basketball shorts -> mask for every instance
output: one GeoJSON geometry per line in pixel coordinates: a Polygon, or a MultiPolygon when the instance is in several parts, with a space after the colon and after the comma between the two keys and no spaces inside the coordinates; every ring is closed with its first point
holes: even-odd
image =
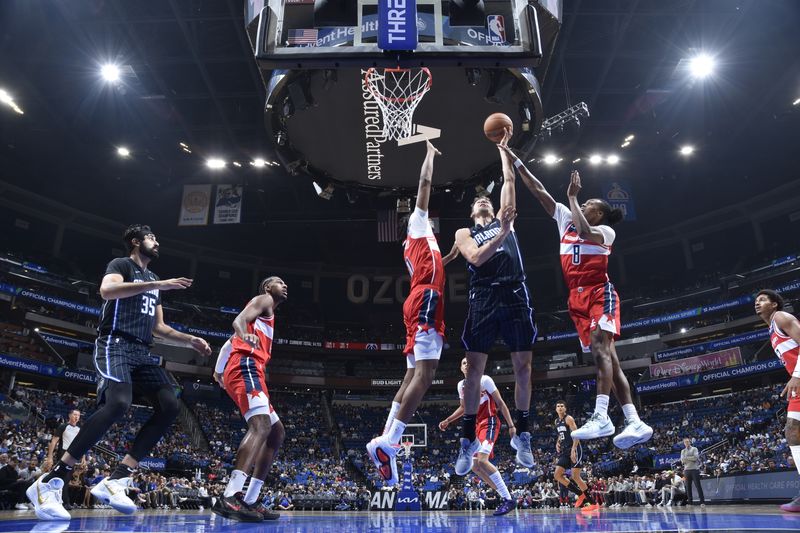
{"type": "Polygon", "coordinates": [[[556,465],[565,469],[576,468],[582,468],[582,446],[579,444],[576,451],[577,453],[577,461],[573,463],[570,454],[571,448],[565,453],[560,454],[557,460],[556,465]]]}
{"type": "Polygon", "coordinates": [[[501,428],[501,424],[499,418],[496,416],[491,416],[484,420],[479,422],[476,428],[476,438],[481,443],[476,453],[481,453],[488,454],[490,459],[494,457],[493,448],[499,436],[501,428]]]}
{"type": "Polygon", "coordinates": [[[272,424],[276,423],[279,419],[271,404],[265,378],[264,368],[254,358],[246,356],[234,351],[226,366],[223,376],[226,391],[238,408],[247,422],[252,416],[261,415],[269,415],[272,424]]]}
{"type": "Polygon", "coordinates": [[[485,287],[481,286],[471,288],[469,295],[469,307],[462,337],[463,346],[467,351],[488,353],[500,335],[511,352],[531,350],[537,331],[528,289],[524,282],[511,284],[485,287]]]}
{"type": "Polygon", "coordinates": [[[99,403],[103,403],[106,386],[111,382],[132,384],[134,394],[146,396],[166,386],[171,387],[176,385],[165,370],[157,364],[151,355],[149,346],[117,336],[104,335],[97,338],[95,342],[94,359],[94,365],[99,377],[97,394],[99,403]]]}
{"type": "Polygon", "coordinates": [[[406,328],[406,344],[404,351],[409,360],[407,368],[414,368],[414,361],[435,359],[439,360],[441,353],[445,331],[444,316],[444,303],[442,293],[438,290],[430,286],[414,287],[406,299],[403,306],[404,323],[406,328]]]}
{"type": "Polygon", "coordinates": [[[789,399],[787,410],[787,417],[795,420],[800,421],[800,395],[789,399]]]}
{"type": "Polygon", "coordinates": [[[583,351],[588,353],[591,349],[591,335],[594,330],[599,328],[612,334],[614,339],[619,338],[621,324],[618,295],[612,283],[608,282],[602,284],[588,287],[581,287],[573,288],[570,292],[568,303],[569,313],[576,327],[583,351]]]}

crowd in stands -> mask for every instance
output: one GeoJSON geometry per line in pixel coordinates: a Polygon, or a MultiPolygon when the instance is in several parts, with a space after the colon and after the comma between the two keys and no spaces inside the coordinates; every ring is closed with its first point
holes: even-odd
{"type": "MultiPolygon", "coordinates": [[[[653,456],[679,453],[682,437],[689,437],[703,453],[701,475],[717,476],[744,471],[768,471],[795,467],[781,430],[779,385],[679,403],[644,407],[640,413],[657,431],[648,446],[624,453],[614,449],[608,438],[584,443],[585,476],[596,499],[606,506],[678,505],[686,500],[685,490],[676,459],[660,474],[653,468],[653,456]]],[[[371,492],[382,489],[382,483],[364,454],[364,443],[382,430],[388,407],[354,404],[336,399],[332,405],[333,425],[327,423],[323,396],[318,393],[276,393],[274,402],[286,428],[287,438],[266,484],[271,505],[304,509],[365,509],[371,492]],[[344,447],[341,456],[337,455],[338,442],[344,447]]],[[[224,487],[244,425],[230,402],[195,402],[191,406],[207,438],[210,449],[191,443],[181,425],[176,425],[152,455],[169,459],[182,455],[185,460],[168,462],[168,472],[140,470],[133,480],[138,503],[145,508],[206,507],[224,487]]],[[[69,394],[17,387],[3,405],[20,404],[29,409],[29,416],[10,416],[4,407],[0,431],[0,492],[40,474],[54,426],[52,418],[62,418],[74,407],[90,417],[94,400],[69,394]]],[[[455,477],[452,466],[459,431],[456,426],[441,433],[436,425],[456,407],[452,402],[424,404],[414,418],[428,426],[426,447],[413,449],[414,483],[418,490],[448,490],[451,508],[479,508],[496,504],[496,496],[473,476],[455,477]]],[[[554,456],[553,408],[558,391],[534,398],[531,419],[537,465],[531,470],[515,466],[505,430],[496,446],[494,460],[522,508],[552,508],[571,504],[572,500],[552,479],[554,456]]],[[[87,492],[116,462],[111,456],[92,452],[76,471],[68,489],[74,506],[97,507],[87,492]]],[[[121,456],[139,425],[150,414],[147,407],[134,407],[127,419],[114,426],[101,443],[121,456]]],[[[588,407],[575,395],[573,414],[580,423],[588,407]]]]}

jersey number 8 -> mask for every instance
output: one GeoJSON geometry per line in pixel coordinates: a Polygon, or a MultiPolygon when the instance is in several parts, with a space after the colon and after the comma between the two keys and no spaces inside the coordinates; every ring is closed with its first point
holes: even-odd
{"type": "Polygon", "coordinates": [[[156,301],[155,299],[148,296],[143,296],[143,300],[142,304],[141,313],[150,316],[154,316],[155,313],[156,301]]]}

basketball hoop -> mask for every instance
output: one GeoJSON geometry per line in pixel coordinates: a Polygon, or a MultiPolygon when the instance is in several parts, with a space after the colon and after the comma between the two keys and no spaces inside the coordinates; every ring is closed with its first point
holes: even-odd
{"type": "Polygon", "coordinates": [[[429,68],[403,68],[398,67],[385,69],[368,68],[364,80],[365,85],[381,109],[383,117],[384,136],[388,139],[396,140],[412,136],[412,126],[413,114],[423,97],[432,87],[432,77],[429,68]]]}
{"type": "Polygon", "coordinates": [[[407,459],[409,459],[411,455],[411,449],[413,446],[413,441],[409,440],[408,441],[404,441],[401,445],[402,449],[402,453],[398,453],[398,454],[407,459]]]}

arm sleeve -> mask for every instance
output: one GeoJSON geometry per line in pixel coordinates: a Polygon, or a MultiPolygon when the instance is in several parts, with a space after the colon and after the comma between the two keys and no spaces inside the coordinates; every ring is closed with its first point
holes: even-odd
{"type": "Polygon", "coordinates": [[[604,240],[603,244],[606,246],[610,246],[614,243],[616,235],[614,230],[609,226],[605,225],[600,225],[595,227],[603,234],[604,240]]]}
{"type": "Polygon", "coordinates": [[[123,277],[123,281],[130,281],[132,278],[131,273],[131,269],[126,258],[116,258],[109,263],[106,268],[105,275],[112,274],[119,274],[123,277]]]}
{"type": "Polygon", "coordinates": [[[232,344],[229,338],[220,350],[215,367],[215,372],[220,374],[224,373],[228,361],[232,350],[232,344]]]}
{"type": "Polygon", "coordinates": [[[481,388],[486,391],[489,395],[493,394],[497,389],[497,388],[492,378],[486,375],[481,377],[481,388]]]}
{"type": "Polygon", "coordinates": [[[428,212],[417,207],[411,215],[410,214],[408,225],[408,236],[412,238],[419,238],[433,236],[433,232],[429,223],[428,212]]]}
{"type": "Polygon", "coordinates": [[[559,234],[559,238],[563,236],[572,220],[571,210],[563,204],[556,202],[553,218],[557,224],[559,234]]]}

